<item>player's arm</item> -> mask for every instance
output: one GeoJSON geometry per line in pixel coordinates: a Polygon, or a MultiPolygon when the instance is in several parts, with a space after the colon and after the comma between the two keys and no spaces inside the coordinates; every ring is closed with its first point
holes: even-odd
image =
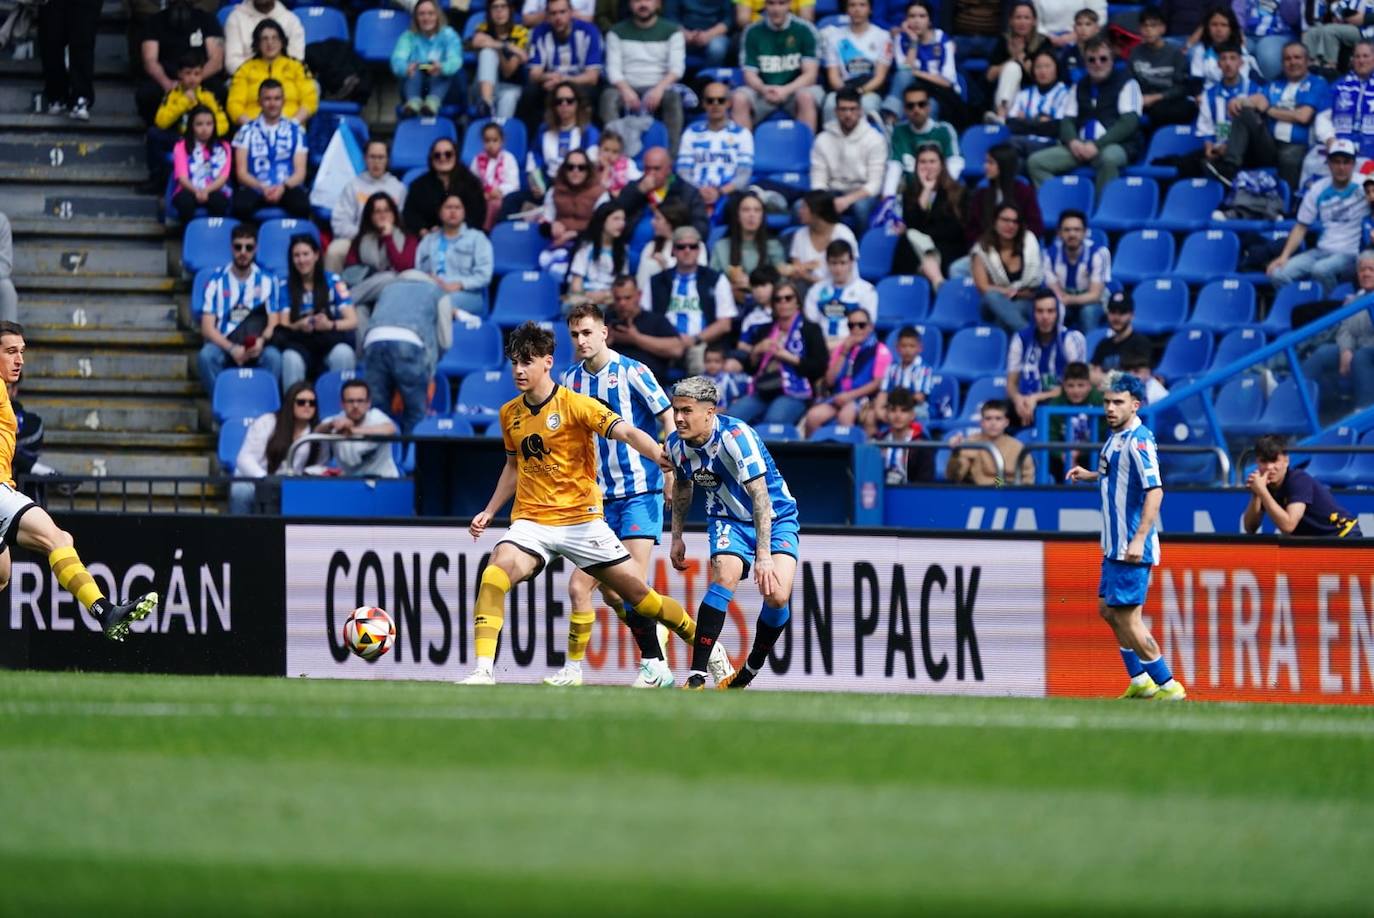
{"type": "Polygon", "coordinates": [[[663,451],[658,442],[643,431],[631,424],[624,423],[622,419],[617,419],[607,433],[605,438],[626,444],[646,458],[666,469],[663,451]]]}
{"type": "Polygon", "coordinates": [[[1140,562],[1143,558],[1145,541],[1157,520],[1163,497],[1163,487],[1154,487],[1146,491],[1138,527],[1127,548],[1125,560],[1129,562],[1140,562]]]}
{"type": "Polygon", "coordinates": [[[754,567],[754,578],[759,590],[766,597],[776,592],[777,584],[771,553],[771,537],[772,503],[765,477],[761,475],[744,483],[744,487],[752,501],[752,512],[756,543],[754,567]]]}
{"type": "Polygon", "coordinates": [[[680,571],[686,569],[685,556],[685,544],[683,537],[685,519],[692,502],[694,486],[691,477],[680,473],[673,480],[670,527],[671,527],[671,540],[670,559],[675,569],[680,571]]]}
{"type": "MultiPolygon", "coordinates": [[[[663,449],[663,458],[669,461],[666,465],[662,460],[659,463],[664,475],[664,494],[670,497],[673,493],[676,469],[671,466],[671,459],[667,455],[666,445],[663,449]]],[[[674,416],[672,409],[668,408],[659,413],[658,418],[662,432],[662,440],[666,444],[669,436],[675,431],[674,416]]]]}
{"type": "Polygon", "coordinates": [[[502,471],[486,508],[473,519],[469,527],[470,533],[475,541],[488,526],[493,516],[512,499],[515,493],[518,473],[518,463],[515,454],[508,454],[502,471]]]}
{"type": "Polygon", "coordinates": [[[1071,482],[1079,482],[1079,481],[1092,483],[1098,481],[1099,477],[1098,473],[1076,465],[1067,472],[1065,476],[1065,480],[1071,482]]]}

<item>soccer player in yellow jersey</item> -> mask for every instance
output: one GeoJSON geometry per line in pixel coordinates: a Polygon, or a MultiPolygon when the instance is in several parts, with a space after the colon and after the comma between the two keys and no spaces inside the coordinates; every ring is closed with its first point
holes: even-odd
{"type": "Polygon", "coordinates": [[[494,550],[482,574],[475,611],[476,668],[461,684],[486,685],[495,684],[493,664],[509,589],[538,572],[555,556],[560,554],[620,596],[635,612],[664,624],[690,644],[695,642],[695,623],[677,602],[651,589],[631,560],[631,555],[605,521],[597,476],[598,458],[596,435],[625,444],[661,466],[665,461],[660,444],[599,401],[556,384],[551,377],[554,347],[553,333],[529,321],[512,332],[507,351],[519,396],[502,406],[499,418],[508,458],[487,507],[472,520],[469,530],[475,540],[485,531],[495,513],[514,496],[512,524],[494,550]]]}
{"type": "MultiPolygon", "coordinates": [[[[24,548],[45,553],[51,568],[62,587],[72,593],[100,624],[106,636],[115,641],[123,641],[132,623],[146,617],[157,606],[157,594],[149,593],[132,602],[117,605],[106,598],[77,555],[72,536],[59,528],[45,510],[14,488],[12,466],[18,431],[17,419],[6,390],[0,385],[0,547],[0,590],[9,583],[12,562],[8,546],[16,543],[24,548]]],[[[25,341],[22,326],[14,322],[0,321],[0,373],[6,383],[18,383],[24,364],[25,341]]]]}

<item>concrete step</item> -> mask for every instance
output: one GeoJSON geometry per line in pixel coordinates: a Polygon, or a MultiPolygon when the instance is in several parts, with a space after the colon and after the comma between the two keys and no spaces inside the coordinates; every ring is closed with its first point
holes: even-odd
{"type": "Polygon", "coordinates": [[[107,396],[140,395],[187,399],[197,404],[203,400],[208,406],[208,397],[197,379],[105,380],[56,377],[31,377],[26,374],[22,388],[23,393],[54,395],[71,395],[92,399],[100,399],[107,396]]]}
{"type": "Polygon", "coordinates": [[[64,449],[60,450],[43,450],[42,460],[65,474],[78,475],[142,475],[203,476],[217,472],[217,463],[211,456],[154,452],[123,452],[102,456],[64,449]]]}
{"type": "Polygon", "coordinates": [[[42,415],[46,429],[105,431],[110,430],[149,432],[196,432],[198,420],[196,406],[183,400],[165,400],[130,398],[73,399],[49,396],[29,396],[24,401],[25,407],[42,415]]]}
{"type": "Polygon", "coordinates": [[[40,295],[46,297],[72,292],[86,296],[94,290],[160,296],[173,294],[183,285],[175,278],[162,274],[143,274],[124,277],[107,275],[96,277],[86,273],[68,274],[22,273],[14,275],[14,282],[22,295],[20,300],[27,300],[28,295],[40,295]]]}
{"type": "Polygon", "coordinates": [[[111,481],[102,488],[102,497],[86,496],[94,493],[94,485],[84,486],[76,496],[70,499],[48,493],[48,507],[54,512],[116,512],[126,508],[129,512],[202,515],[212,516],[227,513],[227,506],[223,495],[211,488],[203,501],[186,493],[187,486],[183,485],[182,497],[162,496],[161,490],[170,488],[164,484],[156,486],[152,497],[135,496],[135,486],[129,485],[127,496],[121,496],[117,485],[111,481]]]}
{"type": "Polygon", "coordinates": [[[137,431],[106,431],[94,432],[83,430],[53,430],[45,434],[45,442],[49,449],[65,448],[87,451],[103,457],[123,454],[129,451],[146,450],[192,452],[208,456],[215,450],[217,441],[215,435],[208,433],[159,432],[137,431]]]}
{"type": "Polygon", "coordinates": [[[179,381],[191,378],[191,355],[186,352],[169,352],[165,353],[75,349],[71,350],[37,350],[31,355],[26,355],[25,377],[64,377],[72,379],[122,380],[129,379],[167,379],[179,381]]]}
{"type": "MultiPolygon", "coordinates": [[[[31,112],[31,95],[36,88],[27,90],[26,101],[22,108],[0,110],[0,131],[28,131],[59,130],[67,128],[77,122],[65,115],[53,116],[31,112]]],[[[80,130],[96,133],[119,133],[141,137],[147,128],[131,107],[127,113],[106,109],[93,109],[91,120],[80,123],[80,130]]]]}
{"type": "Polygon", "coordinates": [[[109,294],[95,296],[25,297],[23,304],[25,325],[27,329],[49,332],[85,330],[89,334],[92,330],[113,331],[177,331],[178,307],[176,303],[149,296],[109,294]]]}
{"type": "Polygon", "coordinates": [[[201,335],[189,331],[144,329],[122,330],[104,329],[56,330],[26,324],[26,339],[30,348],[54,346],[88,346],[97,342],[103,346],[125,345],[142,350],[172,348],[182,351],[192,347],[199,347],[202,342],[201,335]]]}
{"type": "Polygon", "coordinates": [[[66,218],[51,215],[50,217],[20,218],[10,220],[15,237],[32,237],[89,238],[110,237],[124,239],[165,239],[168,234],[166,225],[156,219],[123,219],[106,217],[66,218]]]}
{"type": "Polygon", "coordinates": [[[30,180],[50,182],[136,182],[146,177],[146,146],[140,141],[120,135],[88,135],[78,129],[33,133],[0,135],[0,177],[12,180],[30,180]]]}
{"type": "Polygon", "coordinates": [[[42,275],[98,276],[104,275],[165,277],[168,270],[166,247],[160,242],[132,242],[125,244],[95,243],[83,240],[58,240],[40,239],[16,247],[14,272],[21,275],[37,274],[42,275]]]}
{"type": "MultiPolygon", "coordinates": [[[[92,107],[92,113],[98,112],[108,116],[137,116],[132,80],[118,80],[97,78],[94,85],[95,98],[92,107]]],[[[42,79],[35,77],[13,77],[0,82],[0,109],[9,112],[33,112],[33,96],[42,90],[42,79]]],[[[76,123],[73,119],[64,116],[52,119],[51,123],[65,123],[69,125],[76,123]]]]}
{"type": "Polygon", "coordinates": [[[0,184],[0,212],[6,213],[12,220],[42,218],[66,220],[83,220],[95,218],[109,218],[140,221],[157,220],[159,216],[159,199],[154,196],[136,194],[128,188],[53,183],[33,184],[0,184]]]}

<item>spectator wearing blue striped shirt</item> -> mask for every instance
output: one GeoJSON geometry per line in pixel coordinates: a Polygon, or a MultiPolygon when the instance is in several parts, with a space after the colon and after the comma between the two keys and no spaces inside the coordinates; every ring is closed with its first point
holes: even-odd
{"type": "Polygon", "coordinates": [[[1059,58],[1046,46],[1032,56],[1031,70],[1033,83],[1019,91],[1006,115],[1005,123],[1012,134],[1012,144],[1022,155],[1027,155],[1052,144],[1058,135],[1059,126],[1070,91],[1069,87],[1062,79],[1059,58]]]}
{"type": "Polygon", "coordinates": [[[903,23],[893,30],[893,73],[889,90],[882,104],[883,111],[899,121],[903,116],[903,93],[907,87],[914,84],[923,85],[940,105],[940,117],[958,127],[964,127],[968,121],[967,107],[960,94],[959,76],[955,43],[944,31],[934,26],[934,14],[929,0],[911,0],[906,5],[903,23]]]}
{"type": "Polygon", "coordinates": [[[232,262],[215,270],[208,284],[200,317],[202,335],[205,341],[198,355],[198,369],[207,393],[212,393],[218,373],[227,368],[260,367],[279,380],[281,373],[281,355],[277,348],[266,346],[279,319],[275,278],[256,264],[257,234],[253,225],[245,223],[235,226],[231,232],[232,262]]]}
{"type": "Polygon", "coordinates": [[[751,131],[729,120],[729,89],[724,83],[712,82],[706,86],[701,96],[707,115],[705,122],[697,122],[684,129],[677,156],[676,169],[678,176],[698,189],[708,207],[718,208],[728,195],[748,187],[754,160],[754,139],[751,131]]]}
{"type": "Polygon", "coordinates": [[[1055,294],[1066,310],[1072,307],[1077,311],[1076,326],[1085,331],[1099,327],[1103,323],[1105,306],[1110,293],[1108,286],[1111,280],[1111,253],[1106,245],[1095,242],[1087,233],[1087,216],[1077,209],[1067,209],[1061,212],[1055,241],[1048,247],[1045,258],[1045,283],[1055,294]]]}
{"type": "Polygon", "coordinates": [[[868,434],[873,435],[879,425],[893,424],[887,413],[888,402],[893,392],[899,389],[906,390],[912,398],[914,419],[924,421],[929,418],[929,405],[927,399],[934,385],[934,369],[922,359],[923,340],[921,333],[913,326],[904,326],[898,331],[895,345],[897,359],[889,365],[876,395],[860,418],[868,434]]]}

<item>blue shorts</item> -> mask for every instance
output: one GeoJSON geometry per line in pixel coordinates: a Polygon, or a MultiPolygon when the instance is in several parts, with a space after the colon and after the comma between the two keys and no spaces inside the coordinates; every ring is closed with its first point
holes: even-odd
{"type": "Polygon", "coordinates": [[[1104,600],[1109,607],[1129,607],[1143,605],[1147,596],[1152,570],[1151,564],[1123,562],[1108,558],[1103,558],[1098,596],[1104,600]]]}
{"type": "Polygon", "coordinates": [[[603,509],[604,517],[611,530],[622,540],[641,538],[652,538],[657,545],[663,530],[663,498],[661,493],[654,492],[632,496],[628,498],[604,501],[603,509]]]}
{"type": "MultiPolygon", "coordinates": [[[[735,555],[744,562],[744,577],[749,574],[757,547],[756,531],[752,524],[721,518],[711,518],[708,527],[712,558],[718,555],[735,555]]],[[[799,522],[794,519],[774,521],[771,536],[771,553],[784,554],[799,560],[799,522]]]]}

